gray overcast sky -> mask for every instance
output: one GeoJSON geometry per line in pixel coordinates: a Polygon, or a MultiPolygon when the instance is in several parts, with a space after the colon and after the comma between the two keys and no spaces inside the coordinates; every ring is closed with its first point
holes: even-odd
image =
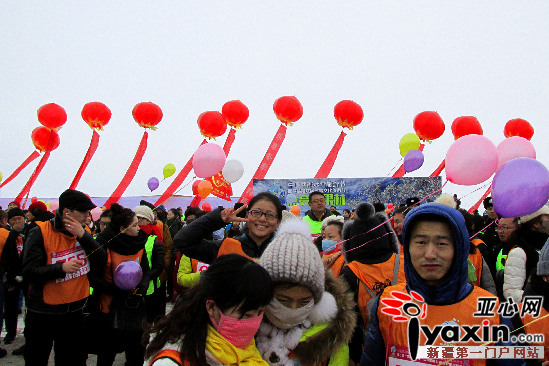
{"type": "MultiPolygon", "coordinates": [[[[414,115],[425,110],[437,110],[446,123],[446,134],[425,148],[425,165],[411,176],[429,175],[440,162],[454,139],[449,128],[457,116],[474,115],[480,120],[486,136],[497,145],[503,138],[503,127],[510,118],[528,119],[535,129],[533,143],[542,164],[549,160],[547,105],[549,78],[547,70],[549,2],[543,1],[394,1],[193,1],[72,1],[3,1],[0,22],[0,106],[2,121],[0,170],[5,178],[33,151],[30,134],[39,125],[35,111],[45,103],[54,102],[66,108],[69,122],[60,130],[61,145],[52,155],[30,194],[40,197],[55,197],[70,184],[88,148],[92,132],[79,116],[84,103],[100,100],[112,109],[112,119],[101,134],[100,145],[78,187],[93,196],[110,196],[129,166],[144,130],[133,121],[130,110],[141,101],[153,101],[163,109],[164,117],[157,131],[150,131],[148,150],[126,195],[148,195],[147,180],[154,175],[161,178],[163,165],[173,162],[179,171],[203,139],[195,123],[200,112],[220,109],[227,100],[240,99],[250,108],[250,118],[236,136],[229,158],[240,160],[246,169],[243,179],[233,185],[235,196],[241,193],[258,166],[279,124],[272,111],[272,103],[282,95],[296,95],[304,106],[304,117],[291,128],[266,178],[305,178],[314,176],[341,131],[333,116],[333,106],[342,99],[352,99],[361,105],[365,113],[364,122],[348,134],[330,177],[384,177],[399,159],[398,141],[406,133],[411,132],[414,115]]],[[[12,197],[18,194],[36,165],[37,160],[2,190],[1,197],[12,197]]],[[[447,184],[445,191],[464,195],[476,188],[447,184]]],[[[463,200],[467,208],[482,194],[480,190],[463,200]]],[[[161,194],[170,182],[168,178],[155,193],[161,194]]],[[[191,194],[190,185],[180,193],[191,194]]],[[[224,144],[225,135],[217,143],[224,144]]]]}

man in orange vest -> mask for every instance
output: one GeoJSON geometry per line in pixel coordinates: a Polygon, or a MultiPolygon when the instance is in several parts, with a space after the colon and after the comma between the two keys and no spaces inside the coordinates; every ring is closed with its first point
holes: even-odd
{"type": "Polygon", "coordinates": [[[26,346],[24,354],[26,365],[47,365],[52,346],[55,348],[55,365],[85,365],[86,356],[82,334],[83,326],[83,315],[82,310],[90,293],[90,289],[87,274],[91,271],[100,271],[105,262],[105,251],[97,250],[100,246],[83,227],[91,209],[96,207],[88,196],[79,191],[68,189],[60,195],[58,209],[55,216],[51,221],[37,222],[38,226],[30,231],[26,240],[23,251],[23,279],[28,288],[26,295],[26,303],[27,309],[25,335],[26,346]]]}
{"type": "MultiPolygon", "coordinates": [[[[465,327],[480,327],[486,320],[490,326],[499,325],[498,306],[497,297],[482,289],[468,284],[468,257],[470,245],[469,236],[462,214],[455,209],[438,203],[428,203],[412,209],[405,218],[403,229],[403,245],[404,267],[406,283],[385,288],[374,304],[370,313],[370,325],[361,360],[361,365],[385,365],[387,361],[391,364],[406,364],[413,360],[423,364],[422,356],[416,361],[418,346],[438,346],[442,344],[450,346],[482,346],[484,339],[471,338],[447,339],[442,334],[449,334],[442,329],[451,329],[454,333],[464,335],[466,331],[465,327]],[[392,307],[393,315],[397,310],[405,321],[395,321],[385,307],[392,307]],[[480,314],[478,304],[487,303],[495,305],[480,314]],[[427,328],[434,331],[438,329],[439,333],[431,333],[429,340],[425,334],[427,328]],[[395,298],[397,291],[402,299],[400,303],[390,302],[395,298]],[[485,302],[479,298],[489,299],[485,302]]],[[[484,365],[486,360],[466,360],[467,365],[484,365]]],[[[428,363],[440,363],[444,361],[434,354],[428,363]]]]}

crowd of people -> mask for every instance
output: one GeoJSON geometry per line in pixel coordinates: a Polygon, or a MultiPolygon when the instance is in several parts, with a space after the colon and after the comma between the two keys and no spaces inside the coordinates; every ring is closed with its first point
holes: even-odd
{"type": "MultiPolygon", "coordinates": [[[[401,204],[362,203],[355,207],[327,207],[323,192],[310,192],[309,209],[301,218],[288,211],[273,194],[265,192],[255,195],[249,203],[205,212],[196,207],[166,209],[143,201],[132,209],[114,203],[94,222],[89,211],[97,206],[83,193],[69,188],[59,196],[59,208],[52,214],[42,202],[35,202],[25,211],[14,201],[0,212],[0,315],[6,331],[3,341],[7,345],[15,340],[19,314],[24,313],[24,346],[12,351],[30,365],[47,365],[53,348],[55,365],[85,365],[90,354],[97,354],[97,365],[112,365],[117,354],[124,353],[126,365],[186,366],[225,365],[318,366],[408,364],[416,360],[418,346],[432,345],[481,346],[474,338],[448,340],[436,335],[434,340],[419,335],[419,326],[433,328],[448,323],[469,326],[506,325],[511,333],[545,334],[545,339],[519,343],[506,339],[491,339],[491,346],[543,346],[544,353],[532,362],[549,366],[549,219],[548,205],[524,217],[502,218],[495,213],[491,197],[483,201],[484,215],[465,211],[456,196],[442,195],[429,204],[413,196],[401,204]],[[128,288],[118,280],[126,262],[136,262],[141,271],[138,280],[128,288]],[[410,324],[417,324],[418,339],[410,338],[410,324]],[[407,321],[395,321],[396,312],[407,321]],[[487,311],[483,304],[493,304],[487,311]]],[[[489,363],[526,364],[526,359],[470,359],[461,364],[478,365],[489,363]]],[[[0,347],[0,358],[8,353],[0,347]]]]}

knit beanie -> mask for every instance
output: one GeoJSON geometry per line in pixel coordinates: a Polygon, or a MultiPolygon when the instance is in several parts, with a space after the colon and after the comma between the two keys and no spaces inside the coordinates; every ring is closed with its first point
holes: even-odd
{"type": "Polygon", "coordinates": [[[24,211],[17,207],[14,208],[10,209],[8,212],[8,220],[16,216],[20,216],[25,217],[24,211]]]}
{"type": "Polygon", "coordinates": [[[310,227],[304,221],[297,219],[289,219],[280,224],[279,228],[273,240],[267,247],[260,258],[260,265],[264,267],[270,275],[274,284],[282,282],[295,283],[309,288],[313,293],[315,303],[319,302],[325,289],[325,269],[318,251],[314,244],[312,243],[310,233],[310,227]]]}
{"type": "Polygon", "coordinates": [[[537,217],[545,214],[545,215],[549,214],[549,207],[545,205],[535,212],[525,216],[520,217],[519,221],[521,225],[537,217]]]}
{"type": "Polygon", "coordinates": [[[149,220],[153,224],[155,220],[153,211],[148,206],[142,205],[134,208],[134,210],[133,210],[138,218],[143,218],[149,220]]]}
{"type": "Polygon", "coordinates": [[[548,239],[542,248],[540,252],[539,259],[537,266],[537,275],[540,276],[548,276],[549,274],[549,239],[548,239]]]}

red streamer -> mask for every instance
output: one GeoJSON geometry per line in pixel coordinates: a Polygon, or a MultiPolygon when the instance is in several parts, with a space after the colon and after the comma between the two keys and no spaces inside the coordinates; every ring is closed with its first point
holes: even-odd
{"type": "Polygon", "coordinates": [[[100,137],[98,133],[94,129],[90,145],[82,163],[73,180],[69,188],[72,189],[76,189],[80,179],[88,165],[96,150],[98,146],[100,137]]]}
{"type": "Polygon", "coordinates": [[[111,204],[118,202],[122,195],[125,191],[133,179],[136,173],[142,159],[147,148],[147,143],[148,133],[149,132],[145,131],[142,138],[139,146],[137,150],[134,158],[121,181],[117,187],[106,202],[103,207],[110,208],[111,204]]]}
{"type": "Polygon", "coordinates": [[[195,196],[189,205],[191,207],[198,207],[198,206],[200,203],[202,199],[201,198],[199,195],[195,195],[195,196]]]}
{"type": "Polygon", "coordinates": [[[21,203],[21,201],[25,195],[29,193],[31,188],[47,161],[50,155],[50,151],[47,151],[42,157],[34,172],[33,173],[22,190],[14,200],[16,202],[21,203]]]}
{"type": "Polygon", "coordinates": [[[243,193],[239,201],[240,203],[248,204],[253,195],[253,179],[263,179],[268,171],[273,161],[277,154],[279,149],[285,138],[286,131],[287,129],[286,125],[281,124],[266,153],[263,159],[251,180],[246,188],[243,193]]]}
{"type": "Polygon", "coordinates": [[[490,185],[487,190],[484,194],[468,211],[470,213],[474,212],[480,205],[484,200],[491,192],[491,185],[490,185]]]}
{"type": "Polygon", "coordinates": [[[445,168],[445,160],[443,160],[437,168],[430,176],[431,177],[436,177],[440,175],[441,173],[445,168]]]}
{"type": "MultiPolygon", "coordinates": [[[[403,163],[393,175],[392,177],[400,177],[404,176],[405,173],[406,175],[406,172],[404,168],[404,164],[403,163]]],[[[420,144],[419,150],[422,152],[425,146],[424,144],[420,144]]]]}
{"type": "Polygon", "coordinates": [[[27,166],[38,157],[41,155],[36,151],[34,151],[34,152],[30,154],[28,158],[8,177],[5,181],[0,184],[0,188],[4,187],[4,186],[12,180],[27,166]]]}
{"type": "Polygon", "coordinates": [[[327,178],[330,173],[337,158],[339,152],[343,144],[346,133],[342,130],[339,136],[334,145],[316,174],[314,178],[327,178]]]}
{"type": "MultiPolygon", "coordinates": [[[[192,155],[183,168],[178,174],[174,180],[166,190],[155,203],[154,205],[157,206],[164,203],[167,199],[173,195],[176,190],[183,182],[192,169],[192,155]]],[[[200,145],[201,146],[208,142],[205,138],[200,145]]]]}
{"type": "Polygon", "coordinates": [[[235,139],[235,135],[236,131],[234,128],[231,128],[224,145],[223,149],[225,153],[226,157],[228,156],[233,143],[235,139]]]}

